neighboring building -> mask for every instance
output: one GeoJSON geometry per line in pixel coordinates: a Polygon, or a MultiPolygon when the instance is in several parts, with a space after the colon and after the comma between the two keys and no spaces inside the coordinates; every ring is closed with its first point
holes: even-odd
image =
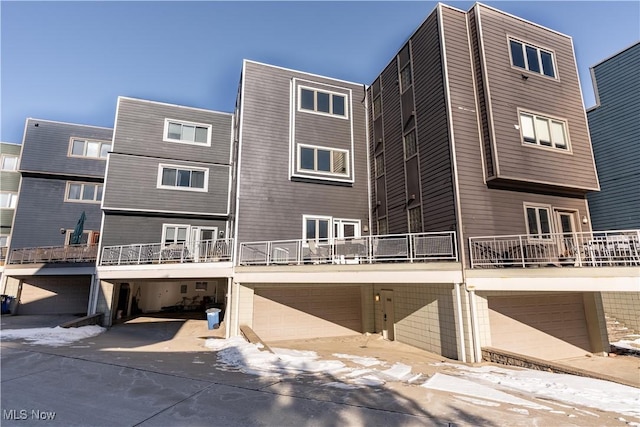
{"type": "MultiPolygon", "coordinates": [[[[615,229],[636,230],[640,229],[640,123],[638,111],[640,106],[640,43],[636,43],[591,67],[591,72],[597,104],[587,111],[593,149],[601,187],[601,192],[588,194],[589,205],[593,227],[597,230],[615,229]]],[[[640,331],[640,292],[630,293],[602,293],[605,312],[635,331],[640,331]]]]}
{"type": "Polygon", "coordinates": [[[20,174],[18,170],[20,157],[21,145],[8,143],[0,143],[0,265],[5,262],[11,235],[11,230],[15,209],[17,203],[20,180],[20,174]]]}
{"type": "MultiPolygon", "coordinates": [[[[100,278],[102,282],[100,304],[116,304],[110,311],[111,316],[127,316],[136,311],[152,312],[181,303],[199,310],[201,316],[207,304],[224,303],[231,264],[231,225],[232,137],[233,114],[150,101],[121,97],[118,101],[112,151],[109,156],[102,210],[104,214],[102,229],[100,278]],[[217,277],[212,263],[225,260],[228,271],[217,277]]],[[[107,306],[101,305],[98,310],[108,310],[107,306]]]]}
{"type": "Polygon", "coordinates": [[[613,229],[640,229],[640,121],[637,116],[640,105],[640,42],[631,46],[591,67],[591,72],[597,104],[587,111],[593,149],[602,191],[588,195],[593,228],[598,230],[613,229]]]}
{"type": "Polygon", "coordinates": [[[107,155],[111,148],[112,129],[29,118],[26,120],[20,165],[20,171],[22,178],[12,231],[9,257],[4,273],[6,277],[5,293],[18,297],[20,314],[41,313],[87,313],[90,286],[93,276],[102,214],[100,208],[107,155]],[[80,244],[74,245],[70,238],[83,213],[85,218],[80,244]]]}

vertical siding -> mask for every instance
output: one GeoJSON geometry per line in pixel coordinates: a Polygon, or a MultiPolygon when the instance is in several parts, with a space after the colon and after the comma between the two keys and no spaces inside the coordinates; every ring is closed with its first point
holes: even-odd
{"type": "Polygon", "coordinates": [[[640,42],[636,44],[592,68],[592,72],[596,82],[599,105],[587,113],[594,153],[601,189],[599,193],[588,194],[592,224],[594,228],[599,230],[614,229],[640,229],[640,121],[637,116],[640,105],[640,78],[638,74],[640,67],[640,42]]]}
{"type": "MultiPolygon", "coordinates": [[[[247,61],[242,79],[242,87],[244,95],[241,117],[240,168],[239,172],[238,241],[251,241],[289,239],[300,239],[302,235],[302,215],[324,215],[339,218],[360,219],[362,225],[368,223],[367,156],[365,109],[361,102],[364,97],[364,90],[362,86],[247,61]],[[353,116],[352,117],[355,146],[353,155],[355,164],[353,184],[340,184],[311,180],[307,181],[291,179],[289,174],[291,109],[291,87],[293,78],[297,78],[352,89],[353,116]]],[[[310,127],[308,136],[319,145],[326,145],[326,136],[320,133],[314,136],[310,134],[326,128],[326,120],[317,121],[317,128],[310,127]]],[[[342,132],[334,136],[343,140],[351,136],[342,132]]]]}

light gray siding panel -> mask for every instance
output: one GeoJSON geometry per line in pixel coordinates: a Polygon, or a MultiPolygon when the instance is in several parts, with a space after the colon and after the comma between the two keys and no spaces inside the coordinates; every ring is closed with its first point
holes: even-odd
{"type": "Polygon", "coordinates": [[[0,190],[4,191],[8,191],[17,192],[19,187],[20,179],[20,172],[12,172],[2,171],[0,174],[0,190]]]}
{"type": "MultiPolygon", "coordinates": [[[[302,215],[324,215],[339,218],[361,219],[363,225],[368,222],[365,109],[360,102],[364,97],[364,90],[362,86],[246,61],[242,82],[244,94],[242,115],[241,156],[238,219],[239,241],[252,241],[286,239],[300,239],[302,235],[302,215]],[[353,122],[355,146],[354,157],[355,164],[354,183],[341,185],[314,180],[306,182],[293,180],[289,176],[290,154],[290,136],[291,86],[293,77],[353,90],[353,114],[350,118],[353,122]]],[[[296,130],[304,130],[304,139],[319,145],[327,145],[327,123],[339,122],[341,127],[347,120],[323,117],[305,113],[305,118],[296,130]]],[[[295,138],[303,138],[301,133],[295,138]]]]}
{"type": "Polygon", "coordinates": [[[108,129],[72,124],[53,122],[35,119],[29,119],[26,124],[26,131],[20,166],[21,171],[49,173],[67,175],[73,175],[103,178],[106,164],[106,160],[75,157],[68,156],[71,138],[92,139],[110,142],[112,138],[112,130],[108,129]]]}
{"type": "Polygon", "coordinates": [[[223,230],[226,238],[227,226],[226,220],[214,220],[198,218],[188,218],[176,216],[154,216],[132,215],[122,215],[110,213],[105,216],[101,246],[122,245],[145,243],[160,243],[162,239],[163,224],[179,224],[204,227],[217,227],[219,232],[223,230]]]}
{"type": "Polygon", "coordinates": [[[141,100],[125,98],[119,98],[113,152],[135,155],[186,160],[198,160],[211,163],[229,164],[231,144],[232,116],[231,114],[141,100]],[[166,118],[204,124],[212,126],[211,147],[190,144],[162,141],[166,118]]]}
{"type": "Polygon", "coordinates": [[[528,181],[536,181],[583,190],[598,188],[581,96],[571,39],[483,6],[478,5],[484,55],[485,75],[491,99],[491,108],[499,173],[499,177],[528,181]],[[517,108],[531,112],[566,120],[572,153],[568,153],[563,150],[543,149],[521,143],[517,108]],[[528,72],[511,66],[508,41],[510,36],[553,51],[558,80],[528,72]]]}
{"type": "Polygon", "coordinates": [[[636,44],[592,68],[593,69],[600,105],[588,112],[588,117],[594,154],[601,187],[600,193],[592,193],[588,194],[592,224],[594,228],[599,230],[618,229],[640,229],[640,121],[637,116],[640,105],[640,42],[636,44]]]}
{"type": "Polygon", "coordinates": [[[0,209],[0,228],[1,226],[0,234],[8,234],[11,228],[14,215],[14,209],[0,209]]]}
{"type": "Polygon", "coordinates": [[[226,214],[228,209],[229,171],[230,166],[142,157],[112,153],[109,162],[109,170],[104,198],[104,206],[106,210],[110,209],[151,210],[155,210],[179,212],[191,212],[201,214],[226,214]],[[191,191],[157,188],[159,164],[165,164],[189,167],[208,168],[209,172],[208,187],[208,192],[191,191]]]}
{"type": "Polygon", "coordinates": [[[60,233],[60,229],[73,229],[83,211],[86,215],[84,230],[100,231],[101,217],[100,203],[86,203],[64,202],[66,184],[66,180],[24,177],[19,197],[11,240],[11,248],[18,248],[42,246],[56,246],[65,244],[65,235],[60,233]]]}

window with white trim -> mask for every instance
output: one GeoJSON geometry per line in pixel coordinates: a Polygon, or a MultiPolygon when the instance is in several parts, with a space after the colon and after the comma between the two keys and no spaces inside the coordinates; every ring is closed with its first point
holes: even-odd
{"type": "MultiPolygon", "coordinates": [[[[100,233],[99,231],[83,230],[79,245],[96,245],[99,243],[100,233]]],[[[71,243],[72,237],[74,233],[74,229],[66,229],[65,236],[65,245],[70,245],[71,243]]]]}
{"type": "Polygon", "coordinates": [[[550,239],[551,228],[550,213],[550,208],[545,206],[525,205],[526,222],[527,228],[527,233],[531,238],[538,239],[550,239]]]}
{"type": "Polygon", "coordinates": [[[95,183],[71,182],[67,182],[65,197],[65,202],[95,203],[100,203],[102,199],[103,189],[103,185],[95,183]]]}
{"type": "Polygon", "coordinates": [[[349,151],[345,150],[298,144],[298,172],[313,173],[346,177],[349,175],[349,151]]]}
{"type": "Polygon", "coordinates": [[[416,133],[415,129],[410,132],[404,136],[405,159],[408,159],[417,153],[417,148],[416,133]]]}
{"type": "Polygon", "coordinates": [[[0,169],[3,171],[17,171],[19,157],[16,155],[2,154],[1,159],[1,165],[0,169]]]}
{"type": "Polygon", "coordinates": [[[347,96],[344,94],[335,93],[308,88],[300,87],[299,92],[299,109],[301,110],[342,117],[347,117],[347,96]]]}
{"type": "Polygon", "coordinates": [[[569,146],[566,129],[566,122],[526,112],[520,112],[519,117],[523,143],[564,150],[568,150],[569,146]]]}
{"type": "Polygon", "coordinates": [[[332,237],[331,233],[332,227],[331,228],[332,218],[330,217],[322,217],[306,216],[303,216],[303,239],[307,242],[311,240],[317,243],[327,243],[332,237]]]}
{"type": "Polygon", "coordinates": [[[374,119],[381,115],[382,109],[381,95],[378,95],[374,98],[373,103],[373,117],[374,119]]]}
{"type": "Polygon", "coordinates": [[[106,141],[72,138],[70,142],[69,156],[74,157],[80,157],[100,159],[106,159],[109,151],[111,150],[111,141],[106,141]]]}
{"type": "Polygon", "coordinates": [[[376,177],[378,177],[384,174],[385,169],[384,160],[384,156],[382,152],[375,157],[375,173],[376,177]]]}
{"type": "Polygon", "coordinates": [[[412,80],[411,63],[408,63],[400,72],[400,81],[401,93],[407,90],[412,84],[412,80]]]}
{"type": "Polygon", "coordinates": [[[7,192],[0,192],[0,208],[4,208],[11,209],[15,208],[16,206],[18,195],[17,193],[7,192]]]}
{"type": "Polygon", "coordinates": [[[163,224],[162,241],[165,246],[176,244],[178,245],[186,243],[187,239],[189,233],[190,225],[178,224],[163,224]]]}
{"type": "Polygon", "coordinates": [[[549,77],[555,78],[554,57],[552,52],[516,40],[510,39],[509,43],[511,54],[511,61],[513,66],[527,70],[536,73],[545,75],[549,77]]]}
{"type": "Polygon", "coordinates": [[[182,166],[167,165],[159,164],[157,188],[170,189],[175,189],[191,191],[207,191],[208,187],[208,178],[209,170],[205,168],[188,167],[182,166]]]}
{"type": "Polygon", "coordinates": [[[165,119],[164,132],[164,140],[168,142],[174,142],[210,146],[211,144],[211,134],[212,126],[208,124],[195,123],[169,119],[165,119]]]}

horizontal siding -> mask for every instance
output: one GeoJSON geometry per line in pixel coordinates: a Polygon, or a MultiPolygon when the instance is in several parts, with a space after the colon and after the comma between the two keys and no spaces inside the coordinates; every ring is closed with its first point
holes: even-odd
{"type": "Polygon", "coordinates": [[[228,209],[230,166],[142,157],[112,153],[109,162],[109,169],[104,196],[104,209],[116,209],[157,210],[179,212],[192,212],[200,214],[226,214],[228,209]],[[160,163],[180,166],[205,168],[209,168],[208,192],[202,192],[166,189],[157,189],[158,169],[160,163]]]}
{"type": "Polygon", "coordinates": [[[193,226],[210,227],[217,227],[219,232],[224,231],[226,237],[227,229],[227,222],[223,220],[215,220],[199,218],[188,218],[176,216],[154,216],[132,215],[122,215],[111,213],[107,213],[104,220],[103,233],[100,246],[123,245],[142,243],[158,243],[162,241],[163,237],[162,232],[163,228],[163,224],[181,224],[193,226]]]}
{"type": "Polygon", "coordinates": [[[21,177],[19,172],[14,172],[2,171],[0,174],[0,191],[8,191],[17,192],[19,188],[20,181],[20,177],[21,177]]]}
{"type": "Polygon", "coordinates": [[[0,209],[0,226],[3,230],[0,230],[0,234],[8,234],[12,225],[14,215],[15,211],[14,209],[0,209]]]}
{"type": "Polygon", "coordinates": [[[26,128],[20,165],[20,170],[25,171],[67,175],[86,176],[100,178],[104,176],[106,160],[72,157],[68,156],[71,138],[79,138],[112,141],[112,130],[81,125],[51,122],[35,119],[29,119],[26,124],[26,128]]]}
{"type": "Polygon", "coordinates": [[[66,180],[25,177],[22,182],[11,239],[11,248],[64,245],[65,235],[60,233],[60,228],[73,229],[76,225],[81,213],[85,211],[86,219],[84,225],[84,230],[100,231],[101,217],[100,203],[86,203],[64,202],[66,180]]]}
{"type": "Polygon", "coordinates": [[[593,160],[571,40],[558,34],[491,9],[478,5],[476,10],[480,10],[479,20],[482,30],[481,34],[484,51],[484,71],[491,99],[491,107],[499,176],[527,181],[537,181],[580,189],[597,189],[597,179],[593,164],[593,160]],[[521,145],[517,108],[566,120],[572,153],[568,153],[563,150],[553,150],[521,145]],[[508,43],[508,36],[514,37],[554,52],[558,79],[551,79],[511,67],[508,43]],[[524,73],[528,78],[522,79],[524,73]]]}
{"type": "MultiPolygon", "coordinates": [[[[339,218],[360,219],[363,225],[368,222],[367,146],[366,142],[365,111],[360,101],[364,98],[364,90],[362,86],[246,61],[242,84],[244,93],[241,121],[242,123],[238,217],[239,241],[298,239],[302,238],[302,214],[323,215],[339,218]],[[355,172],[353,185],[338,185],[317,181],[305,182],[290,180],[289,173],[290,92],[292,78],[305,79],[353,90],[353,122],[355,145],[355,172]]],[[[327,137],[319,131],[327,129],[325,117],[319,117],[317,123],[316,136],[311,125],[308,138],[318,145],[325,145],[327,137]]],[[[307,113],[309,121],[315,116],[307,113]]]]}

